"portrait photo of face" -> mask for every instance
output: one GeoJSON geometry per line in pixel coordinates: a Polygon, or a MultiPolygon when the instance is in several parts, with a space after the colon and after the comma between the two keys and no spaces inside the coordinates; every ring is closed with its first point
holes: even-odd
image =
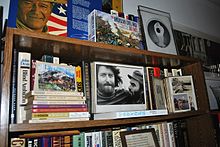
{"type": "Polygon", "coordinates": [[[113,72],[113,69],[110,67],[104,66],[100,66],[98,72],[98,90],[102,93],[106,95],[110,95],[114,93],[115,83],[115,76],[113,72]]]}
{"type": "Polygon", "coordinates": [[[94,62],[96,63],[91,65],[93,66],[91,69],[91,73],[95,72],[94,73],[94,76],[91,77],[92,84],[92,88],[94,85],[94,91],[93,89],[92,94],[94,99],[93,102],[94,112],[97,113],[105,111],[105,112],[114,111],[121,110],[119,111],[132,110],[142,110],[146,109],[146,98],[145,83],[143,67],[130,65],[105,63],[101,62],[94,62]]]}
{"type": "Polygon", "coordinates": [[[173,96],[174,108],[175,112],[188,111],[190,110],[190,102],[187,94],[178,94],[173,96]]]}
{"type": "Polygon", "coordinates": [[[46,24],[51,14],[53,6],[53,3],[48,1],[40,0],[19,0],[18,3],[18,7],[17,20],[16,24],[18,28],[21,28],[29,30],[37,31],[41,32],[45,32],[47,31],[46,24]]]}

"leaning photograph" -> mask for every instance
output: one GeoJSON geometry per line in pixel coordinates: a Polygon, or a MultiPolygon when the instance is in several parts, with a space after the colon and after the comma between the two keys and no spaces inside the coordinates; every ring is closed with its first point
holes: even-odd
{"type": "Polygon", "coordinates": [[[126,65],[120,64],[108,64],[100,62],[96,62],[94,65],[95,71],[95,77],[94,82],[95,80],[95,87],[91,90],[94,91],[94,101],[94,105],[93,105],[95,108],[108,109],[108,111],[116,111],[120,109],[121,110],[141,110],[146,107],[146,95],[145,80],[144,76],[143,67],[139,66],[126,65]]]}

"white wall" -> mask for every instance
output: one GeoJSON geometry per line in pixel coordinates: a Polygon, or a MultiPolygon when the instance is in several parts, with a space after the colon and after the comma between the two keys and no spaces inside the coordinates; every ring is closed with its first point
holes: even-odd
{"type": "Polygon", "coordinates": [[[174,28],[182,31],[190,33],[197,36],[215,41],[220,43],[220,5],[215,5],[209,1],[207,0],[124,0],[123,7],[124,13],[128,15],[128,13],[137,15],[137,4],[149,7],[168,12],[170,13],[173,25],[174,28]]]}
{"type": "Polygon", "coordinates": [[[4,25],[6,17],[7,19],[9,8],[9,1],[11,0],[0,0],[0,6],[1,6],[5,7],[3,9],[3,21],[4,19],[3,23],[3,27],[4,25]]]}

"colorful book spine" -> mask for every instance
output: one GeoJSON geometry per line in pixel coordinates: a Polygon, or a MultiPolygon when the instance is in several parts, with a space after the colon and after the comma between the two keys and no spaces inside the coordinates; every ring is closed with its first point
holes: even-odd
{"type": "Polygon", "coordinates": [[[76,72],[76,77],[77,91],[79,92],[83,92],[82,79],[82,70],[80,66],[76,66],[75,68],[76,72]]]}
{"type": "Polygon", "coordinates": [[[25,110],[33,108],[34,109],[53,109],[68,108],[87,108],[87,104],[75,104],[71,105],[29,105],[25,106],[25,110]]]}
{"type": "Polygon", "coordinates": [[[17,85],[17,123],[22,123],[24,119],[25,121],[25,116],[24,105],[28,104],[27,103],[27,99],[25,97],[26,93],[30,91],[30,74],[31,58],[31,54],[29,53],[23,52],[19,52],[18,55],[18,68],[17,85]]]}
{"type": "Polygon", "coordinates": [[[42,113],[47,112],[45,113],[50,112],[86,112],[89,110],[86,108],[60,108],[52,109],[48,108],[50,109],[45,108],[47,109],[39,108],[40,109],[36,108],[37,109],[34,108],[32,109],[27,110],[27,111],[31,110],[33,114],[34,113],[42,113]]]}
{"type": "Polygon", "coordinates": [[[36,95],[34,96],[28,97],[28,100],[38,100],[53,101],[55,100],[60,101],[67,101],[65,100],[69,101],[67,100],[74,101],[86,100],[85,97],[75,96],[54,96],[40,95],[36,95]]]}

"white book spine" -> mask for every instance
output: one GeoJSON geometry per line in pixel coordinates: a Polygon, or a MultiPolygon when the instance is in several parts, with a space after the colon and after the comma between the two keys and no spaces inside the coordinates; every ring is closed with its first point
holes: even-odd
{"type": "Polygon", "coordinates": [[[26,115],[24,109],[24,105],[28,104],[27,103],[27,101],[25,97],[26,93],[30,91],[30,71],[31,59],[31,55],[30,53],[20,52],[18,54],[18,68],[17,85],[17,123],[22,123],[25,118],[26,115]]]}

